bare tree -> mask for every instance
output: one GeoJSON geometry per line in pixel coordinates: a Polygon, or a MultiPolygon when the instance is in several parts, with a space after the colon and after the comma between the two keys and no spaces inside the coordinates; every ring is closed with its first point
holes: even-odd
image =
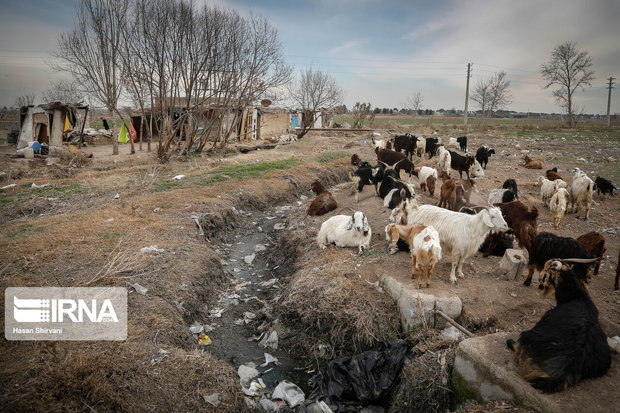
{"type": "Polygon", "coordinates": [[[36,96],[33,92],[32,94],[26,94],[18,96],[15,100],[14,104],[17,108],[21,108],[22,106],[26,106],[33,105],[36,96]]]}
{"type": "Polygon", "coordinates": [[[69,32],[61,34],[58,41],[58,50],[53,54],[60,62],[56,68],[70,72],[76,80],[90,95],[105,106],[112,120],[113,154],[118,154],[118,143],[116,137],[116,125],[115,118],[117,114],[122,118],[117,106],[123,87],[121,60],[123,31],[127,22],[126,17],[129,7],[129,0],[85,0],[77,3],[76,27],[69,32]]]}
{"type": "Polygon", "coordinates": [[[369,124],[374,123],[375,115],[376,115],[374,111],[372,111],[372,106],[370,102],[366,103],[362,102],[363,103],[357,102],[354,106],[351,111],[354,117],[353,122],[352,128],[362,128],[367,117],[369,118],[369,124]]]}
{"type": "Polygon", "coordinates": [[[289,93],[292,100],[302,111],[302,130],[299,136],[300,139],[311,130],[314,125],[316,112],[320,109],[325,109],[329,110],[341,103],[343,98],[343,92],[332,76],[319,70],[314,70],[310,68],[302,72],[299,81],[293,82],[289,87],[289,93]]]}
{"type": "Polygon", "coordinates": [[[496,72],[491,78],[479,80],[473,91],[471,99],[479,104],[482,112],[485,116],[490,117],[493,112],[504,108],[512,102],[512,95],[509,89],[510,85],[510,81],[506,77],[506,72],[502,71],[500,72],[496,72]]]}
{"type": "Polygon", "coordinates": [[[41,100],[46,103],[57,101],[60,101],[64,103],[79,103],[84,101],[83,93],[79,89],[77,82],[66,80],[61,80],[54,82],[41,93],[41,100]]]}
{"type": "Polygon", "coordinates": [[[418,113],[422,108],[422,105],[424,100],[424,96],[422,95],[421,91],[417,91],[414,95],[409,97],[407,100],[407,103],[403,106],[407,106],[406,107],[414,112],[414,120],[418,113]]]}
{"type": "Polygon", "coordinates": [[[552,52],[551,59],[546,63],[541,66],[541,73],[547,84],[543,87],[546,89],[554,85],[559,87],[552,92],[559,105],[564,108],[568,116],[569,127],[573,128],[576,122],[573,105],[573,99],[575,91],[579,88],[585,91],[585,86],[591,86],[591,82],[594,78],[594,71],[591,70],[592,64],[592,60],[587,52],[579,52],[576,48],[576,42],[565,42],[555,48],[552,52]]]}

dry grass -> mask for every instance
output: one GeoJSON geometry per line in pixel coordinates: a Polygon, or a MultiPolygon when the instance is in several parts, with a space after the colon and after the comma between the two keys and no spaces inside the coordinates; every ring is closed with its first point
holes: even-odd
{"type": "Polygon", "coordinates": [[[296,274],[291,281],[278,307],[278,311],[287,327],[302,335],[296,342],[306,348],[301,349],[306,355],[310,352],[321,353],[318,348],[320,344],[329,344],[337,357],[359,353],[370,349],[378,341],[389,341],[395,338],[398,330],[399,320],[397,309],[391,299],[363,281],[350,274],[336,274],[329,271],[315,270],[296,274]]]}

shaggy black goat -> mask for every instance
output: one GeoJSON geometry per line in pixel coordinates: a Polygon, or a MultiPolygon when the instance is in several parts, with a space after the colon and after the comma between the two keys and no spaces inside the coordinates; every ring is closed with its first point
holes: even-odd
{"type": "Polygon", "coordinates": [[[428,137],[430,138],[426,138],[426,142],[425,151],[429,156],[428,157],[430,160],[435,154],[438,143],[438,138],[434,138],[428,137]]]}
{"type": "Polygon", "coordinates": [[[561,391],[583,379],[599,377],[607,372],[611,364],[611,357],[605,334],[599,324],[598,311],[576,273],[570,269],[570,265],[553,260],[546,263],[543,278],[544,291],[542,295],[547,296],[555,292],[556,306],[545,313],[541,319],[532,329],[522,332],[516,342],[512,339],[507,340],[506,345],[515,352],[515,360],[519,374],[525,378],[532,386],[545,392],[561,391]]]}
{"type": "MultiPolygon", "coordinates": [[[[547,232],[541,232],[533,239],[531,251],[529,251],[528,272],[527,278],[524,282],[524,286],[530,286],[532,277],[535,270],[541,272],[546,262],[551,259],[590,259],[595,258],[581,243],[574,239],[569,237],[563,237],[547,232]]],[[[573,269],[574,273],[585,283],[588,279],[588,267],[593,263],[575,263],[573,269]]],[[[542,283],[538,287],[542,289],[542,283]]]]}
{"type": "Polygon", "coordinates": [[[517,184],[515,180],[511,178],[504,181],[502,188],[506,189],[510,189],[514,194],[516,199],[518,199],[518,191],[517,184]]]}
{"type": "Polygon", "coordinates": [[[466,152],[467,150],[467,136],[461,136],[463,137],[458,137],[456,138],[458,143],[459,143],[460,149],[461,151],[466,152]]]}
{"type": "Polygon", "coordinates": [[[394,138],[394,151],[399,152],[404,149],[406,156],[411,160],[416,149],[417,140],[418,138],[408,133],[404,135],[399,135],[394,138]]]}
{"type": "Polygon", "coordinates": [[[490,149],[483,145],[479,148],[478,149],[476,153],[475,158],[478,162],[483,168],[484,169],[486,169],[488,162],[489,156],[490,156],[495,153],[495,149],[490,149]]]}
{"type": "Polygon", "coordinates": [[[595,180],[595,186],[594,188],[600,196],[601,192],[602,194],[606,194],[608,193],[612,195],[615,195],[616,191],[616,187],[612,184],[612,182],[606,179],[601,177],[597,177],[595,180]]]}
{"type": "Polygon", "coordinates": [[[506,250],[512,248],[514,240],[513,236],[511,234],[514,233],[510,230],[506,232],[490,233],[486,238],[482,245],[480,246],[478,251],[482,253],[485,258],[491,255],[501,257],[504,255],[506,250]]]}
{"type": "Polygon", "coordinates": [[[356,188],[355,197],[356,203],[359,202],[359,195],[365,185],[374,185],[376,194],[378,197],[378,185],[383,180],[384,172],[384,167],[380,165],[373,167],[366,161],[364,161],[359,164],[357,170],[352,174],[350,174],[350,178],[357,184],[356,188]]]}
{"type": "Polygon", "coordinates": [[[460,177],[462,180],[462,172],[465,171],[468,179],[470,178],[469,171],[470,167],[474,164],[475,160],[472,155],[468,154],[464,156],[457,153],[453,151],[449,151],[451,158],[451,168],[459,172],[460,177]]]}

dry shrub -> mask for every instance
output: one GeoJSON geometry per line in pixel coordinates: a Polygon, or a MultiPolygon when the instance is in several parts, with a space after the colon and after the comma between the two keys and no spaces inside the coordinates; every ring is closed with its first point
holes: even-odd
{"type": "Polygon", "coordinates": [[[496,413],[500,412],[523,413],[534,413],[534,410],[523,407],[517,406],[511,401],[493,401],[483,404],[478,404],[476,401],[468,400],[460,407],[454,413],[496,413]]]}
{"type": "Polygon", "coordinates": [[[244,411],[245,405],[242,395],[238,388],[238,378],[233,368],[201,350],[185,351],[168,347],[163,354],[158,347],[151,343],[120,342],[89,345],[85,343],[40,343],[27,344],[21,343],[4,345],[4,351],[11,351],[12,357],[21,356],[19,363],[0,362],[3,373],[0,383],[3,389],[1,400],[3,410],[10,411],[212,411],[236,412],[244,411]],[[221,404],[216,408],[204,402],[203,396],[219,393],[221,404]]]}
{"type": "Polygon", "coordinates": [[[58,157],[61,164],[71,167],[81,167],[90,166],[92,163],[92,159],[84,156],[80,150],[71,146],[70,145],[70,150],[55,151],[54,155],[58,157]]]}
{"type": "Polygon", "coordinates": [[[451,383],[451,378],[457,344],[455,341],[443,338],[438,330],[428,329],[418,329],[412,333],[408,340],[412,345],[412,359],[405,364],[401,373],[400,382],[393,394],[389,412],[417,411],[422,412],[443,412],[449,410],[452,398],[451,383]]]}
{"type": "MultiPolygon", "coordinates": [[[[396,337],[399,321],[398,312],[393,302],[387,295],[380,293],[373,287],[353,275],[346,276],[329,273],[316,269],[311,271],[298,273],[291,281],[280,302],[278,311],[285,325],[296,333],[295,344],[307,347],[298,349],[305,355],[317,350],[321,344],[330,344],[336,357],[358,353],[371,349],[377,341],[390,341],[396,337]]],[[[330,356],[322,353],[321,357],[330,356]]]]}

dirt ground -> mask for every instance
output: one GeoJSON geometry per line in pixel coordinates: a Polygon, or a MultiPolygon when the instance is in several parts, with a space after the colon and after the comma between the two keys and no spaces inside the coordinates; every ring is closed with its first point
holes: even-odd
{"type": "MultiPolygon", "coordinates": [[[[3,158],[0,164],[0,186],[15,182],[19,186],[0,193],[4,223],[0,229],[1,286],[75,286],[84,284],[125,286],[136,281],[149,289],[148,297],[130,293],[130,338],[118,351],[107,345],[83,347],[60,344],[53,348],[54,362],[78,366],[74,358],[89,361],[94,354],[101,354],[95,363],[70,370],[71,379],[89,378],[85,393],[79,388],[53,390],[59,393],[48,400],[52,409],[64,400],[75,400],[74,409],[94,408],[133,409],[150,396],[149,407],[159,410],[175,404],[189,410],[210,409],[201,399],[211,390],[220,389],[224,399],[221,411],[236,411],[243,401],[235,391],[235,374],[228,362],[211,358],[191,367],[193,383],[126,399],[139,388],[155,389],[163,380],[177,380],[187,372],[170,363],[172,359],[188,361],[211,350],[198,346],[187,328],[197,319],[203,318],[215,306],[216,294],[225,290],[228,282],[216,251],[252,220],[239,221],[230,212],[232,206],[249,211],[265,212],[275,205],[292,204],[304,195],[310,198],[286,214],[287,228],[294,228],[296,235],[306,240],[298,251],[295,264],[299,272],[327,265],[331,274],[362,279],[372,291],[382,274],[400,274],[406,279],[411,268],[408,254],[387,255],[384,231],[390,212],[367,186],[356,205],[351,193],[352,183],[344,182],[330,187],[340,207],[322,218],[305,218],[306,205],[312,198],[308,185],[318,177],[330,184],[342,182],[343,171],[353,170],[347,159],[353,152],[375,164],[368,135],[314,133],[295,143],[268,150],[235,155],[205,155],[160,165],[145,151],[130,156],[128,145],[121,145],[121,155],[111,156],[111,147],[86,148],[95,155],[92,160],[70,157],[50,166],[43,159],[27,160],[3,158]],[[320,252],[313,240],[322,222],[333,214],[351,214],[352,210],[362,210],[368,217],[373,233],[370,251],[358,258],[354,249],[329,248],[320,252]],[[291,159],[297,162],[287,169],[243,180],[226,181],[206,186],[196,184],[214,169],[291,159]],[[98,271],[127,245],[138,248],[156,244],[167,252],[157,257],[128,257],[126,267],[107,275],[98,271]],[[94,369],[112,370],[116,356],[131,358],[131,353],[136,353],[135,361],[118,367],[116,385],[123,389],[117,396],[103,390],[92,377],[94,369]],[[213,216],[206,239],[200,239],[189,215],[213,216]],[[162,358],[155,375],[149,366],[163,348],[173,352],[174,357],[162,358]],[[28,192],[31,184],[54,184],[36,196],[28,192]],[[337,152],[333,160],[317,161],[318,156],[337,152]],[[178,185],[170,178],[180,174],[187,175],[178,185]],[[184,302],[185,312],[180,312],[174,302],[184,302]],[[224,372],[218,379],[214,371],[224,372]]],[[[502,133],[484,132],[470,134],[468,149],[474,152],[482,143],[496,150],[483,177],[476,181],[475,203],[485,204],[489,190],[500,187],[506,178],[516,178],[522,202],[539,207],[539,229],[573,237],[595,230],[604,234],[608,249],[599,274],[593,279],[589,290],[599,310],[601,323],[608,336],[620,335],[620,292],[612,290],[620,241],[620,202],[618,196],[603,200],[596,195],[589,223],[566,214],[558,230],[553,230],[551,215],[539,200],[539,188],[533,183],[542,172],[521,167],[521,150],[545,160],[545,167],[558,166],[560,174],[570,181],[568,170],[577,165],[594,179],[598,174],[610,177],[616,164],[607,160],[620,158],[618,141],[597,143],[601,152],[589,151],[590,142],[578,139],[560,142],[539,135],[511,137],[502,133]]],[[[465,310],[461,323],[477,334],[501,331],[517,333],[532,326],[554,302],[542,299],[536,286],[524,287],[521,280],[500,280],[496,273],[500,257],[483,258],[478,253],[464,266],[465,278],[452,286],[448,279],[450,264],[444,260],[437,265],[430,291],[447,291],[460,296],[465,310]]],[[[23,401],[27,394],[44,392],[60,377],[47,374],[33,383],[30,378],[44,371],[49,348],[36,344],[21,345],[1,340],[0,361],[4,384],[17,383],[0,395],[13,408],[33,407],[23,401]],[[23,370],[17,369],[19,359],[25,360],[23,370]]],[[[433,198],[418,191],[420,203],[438,203],[438,190],[433,198]]],[[[592,396],[604,399],[614,388],[597,388],[592,396]]],[[[609,374],[618,376],[617,354],[609,374]]],[[[395,135],[389,131],[378,131],[386,138],[395,135]]],[[[423,163],[437,166],[434,158],[423,163]]]]}

